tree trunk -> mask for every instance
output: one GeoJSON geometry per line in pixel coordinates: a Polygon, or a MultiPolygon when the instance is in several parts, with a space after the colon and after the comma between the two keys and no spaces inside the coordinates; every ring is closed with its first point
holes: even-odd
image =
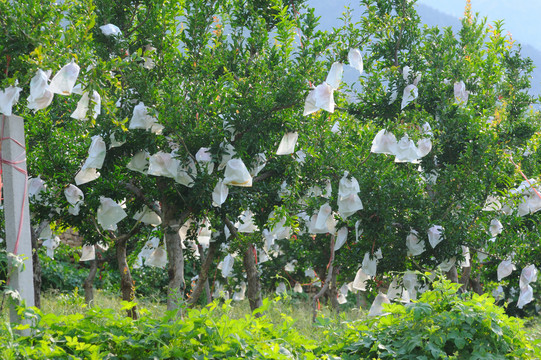
{"type": "Polygon", "coordinates": [[[340,305],[338,302],[338,295],[337,280],[337,276],[339,271],[339,267],[334,267],[332,273],[331,286],[330,284],[329,292],[331,303],[333,309],[336,313],[336,315],[338,315],[340,311],[340,305]]]}
{"type": "Polygon", "coordinates": [[[181,240],[179,233],[179,229],[189,216],[190,211],[184,211],[178,215],[178,209],[171,201],[170,197],[166,192],[166,188],[167,184],[159,181],[158,185],[164,195],[162,199],[162,224],[165,235],[165,240],[167,248],[168,266],[167,264],[169,281],[168,285],[167,310],[174,310],[178,308],[184,297],[185,286],[184,271],[184,258],[181,240]]]}
{"type": "Polygon", "coordinates": [[[462,285],[462,286],[459,291],[466,292],[470,283],[471,267],[472,266],[468,267],[462,267],[461,276],[459,281],[462,285]]]}
{"type": "MultiPolygon", "coordinates": [[[[122,300],[127,301],[133,301],[135,297],[135,293],[134,282],[132,278],[131,273],[128,266],[126,256],[126,251],[127,239],[119,239],[115,245],[116,247],[116,253],[119,270],[121,278],[121,286],[122,300]]],[[[137,309],[135,305],[132,309],[127,310],[127,315],[134,320],[138,318],[137,309]]]]}
{"type": "MultiPolygon", "coordinates": [[[[34,293],[34,304],[37,308],[41,308],[41,303],[40,299],[41,291],[41,266],[38,254],[38,234],[31,227],[31,237],[32,253],[33,271],[34,293]]],[[[40,226],[38,230],[43,228],[40,226]]],[[[48,227],[48,221],[47,224],[48,227]]]]}
{"type": "Polygon", "coordinates": [[[205,282],[205,287],[206,299],[207,305],[211,303],[213,301],[210,289],[209,281],[207,277],[207,280],[205,282]]]}
{"type": "Polygon", "coordinates": [[[335,253],[334,248],[335,240],[335,236],[331,234],[330,254],[329,267],[328,265],[327,274],[324,283],[320,291],[314,296],[313,300],[313,313],[312,322],[315,322],[317,314],[317,304],[319,299],[326,294],[332,282],[333,274],[334,270],[333,263],[335,253]]]}
{"type": "MultiPolygon", "coordinates": [[[[259,276],[256,264],[254,252],[255,252],[255,247],[250,243],[244,253],[243,259],[243,263],[247,276],[247,287],[246,294],[248,298],[250,305],[251,310],[253,311],[262,306],[261,288],[259,278],[259,276]]],[[[257,313],[256,316],[257,318],[263,315],[261,313],[257,313]]]]}
{"type": "MultiPolygon", "coordinates": [[[[210,297],[210,291],[208,281],[208,274],[212,263],[214,259],[214,255],[216,250],[218,246],[216,242],[210,242],[207,254],[201,266],[198,279],[194,290],[192,293],[191,298],[186,302],[192,307],[195,305],[202,294],[203,290],[207,291],[207,303],[212,301],[210,297]]],[[[202,248],[201,246],[200,249],[201,258],[203,257],[202,248]]]]}
{"type": "Polygon", "coordinates": [[[447,277],[450,281],[454,283],[458,283],[458,275],[457,271],[456,266],[453,265],[451,269],[446,273],[447,277]]]}
{"type": "Polygon", "coordinates": [[[97,271],[98,268],[97,263],[97,259],[93,259],[95,260],[91,260],[91,264],[90,271],[88,275],[83,284],[85,296],[85,302],[89,307],[93,305],[94,296],[93,289],[93,285],[94,281],[97,271]]]}
{"type": "Polygon", "coordinates": [[[480,275],[478,274],[476,278],[470,278],[470,280],[471,286],[473,291],[480,295],[484,294],[484,290],[480,280],[480,275]]]}

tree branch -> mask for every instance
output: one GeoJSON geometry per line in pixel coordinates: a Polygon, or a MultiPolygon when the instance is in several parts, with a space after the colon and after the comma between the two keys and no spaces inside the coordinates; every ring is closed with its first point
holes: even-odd
{"type": "Polygon", "coordinates": [[[133,184],[131,180],[129,182],[125,183],[123,183],[124,187],[125,187],[130,191],[139,199],[143,200],[143,201],[147,207],[148,207],[162,218],[162,214],[161,210],[158,205],[148,200],[142,190],[134,184],[133,184]]]}

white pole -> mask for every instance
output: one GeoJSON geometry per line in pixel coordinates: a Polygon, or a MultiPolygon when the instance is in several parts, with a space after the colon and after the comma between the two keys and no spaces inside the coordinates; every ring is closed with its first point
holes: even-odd
{"type": "MultiPolygon", "coordinates": [[[[29,209],[28,203],[26,157],[23,118],[18,116],[2,116],[1,131],[2,135],[1,144],[2,171],[6,241],[8,254],[11,253],[24,258],[24,267],[17,269],[10,263],[8,267],[9,281],[9,287],[17,291],[27,307],[34,306],[34,289],[32,255],[29,209]]],[[[10,320],[14,323],[21,323],[21,319],[17,314],[16,309],[12,306],[10,310],[10,320]]]]}

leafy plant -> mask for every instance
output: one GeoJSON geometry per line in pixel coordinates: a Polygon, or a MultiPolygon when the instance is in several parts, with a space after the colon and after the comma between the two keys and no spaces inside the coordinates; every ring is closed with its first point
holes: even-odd
{"type": "Polygon", "coordinates": [[[433,283],[434,289],[423,293],[417,301],[406,305],[399,304],[383,305],[388,314],[360,323],[357,327],[356,340],[343,348],[350,358],[437,359],[441,358],[462,359],[499,359],[510,358],[529,359],[540,356],[541,352],[535,345],[538,341],[530,341],[522,327],[522,320],[507,316],[502,308],[494,304],[494,299],[487,294],[481,295],[473,293],[459,293],[460,284],[454,284],[447,280],[440,280],[433,283]]]}

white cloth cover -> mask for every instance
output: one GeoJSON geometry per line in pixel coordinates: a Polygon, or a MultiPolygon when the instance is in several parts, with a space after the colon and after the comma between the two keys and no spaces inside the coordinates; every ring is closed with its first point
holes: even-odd
{"type": "Polygon", "coordinates": [[[165,249],[163,247],[159,246],[153,251],[145,262],[146,267],[147,266],[157,267],[163,269],[164,269],[167,264],[167,253],[165,249]]]}
{"type": "Polygon", "coordinates": [[[395,155],[398,147],[398,144],[395,136],[390,132],[382,128],[376,135],[372,143],[371,152],[376,153],[380,153],[384,154],[395,155]]]}
{"type": "Polygon", "coordinates": [[[228,254],[224,259],[222,263],[221,271],[224,278],[231,277],[234,263],[234,257],[230,254],[228,254]]]}
{"type": "Polygon", "coordinates": [[[87,261],[94,260],[95,258],[95,249],[94,245],[91,245],[87,244],[82,247],[82,254],[80,258],[80,261],[87,261]]]}
{"type": "Polygon", "coordinates": [[[286,155],[294,153],[298,137],[298,133],[296,132],[289,132],[284,135],[279,145],[276,155],[286,155]]]}
{"type": "Polygon", "coordinates": [[[390,302],[386,295],[384,294],[379,293],[372,304],[368,314],[369,317],[373,317],[382,315],[383,313],[383,304],[390,304],[390,302]]]}
{"type": "Polygon", "coordinates": [[[489,195],[486,200],[484,206],[482,210],[485,211],[498,211],[502,209],[502,205],[498,197],[491,195],[489,195]]]}
{"type": "Polygon", "coordinates": [[[503,226],[501,222],[497,219],[492,219],[489,227],[489,231],[493,237],[499,235],[503,230],[503,226]]]}
{"type": "Polygon", "coordinates": [[[204,248],[207,248],[209,245],[212,237],[212,233],[211,226],[209,220],[205,218],[200,223],[199,221],[197,232],[197,240],[200,245],[204,248]]]}
{"type": "Polygon", "coordinates": [[[119,147],[125,143],[126,143],[126,140],[122,141],[117,140],[115,137],[115,133],[111,133],[110,137],[110,146],[109,148],[119,147]]]}
{"type": "Polygon", "coordinates": [[[116,224],[126,217],[127,215],[123,208],[122,208],[120,204],[116,203],[113,199],[101,196],[100,199],[101,204],[97,212],[97,220],[104,230],[116,230],[117,228],[116,224]]]}
{"type": "Polygon", "coordinates": [[[220,165],[218,166],[218,170],[222,170],[227,164],[236,154],[236,152],[232,144],[227,143],[227,144],[222,143],[221,142],[220,147],[223,152],[220,165]]]}
{"type": "Polygon", "coordinates": [[[360,191],[360,187],[358,182],[355,177],[348,178],[349,172],[345,171],[343,176],[339,182],[339,187],[338,194],[340,197],[344,197],[350,195],[348,194],[357,193],[360,191]]]}
{"type": "Polygon", "coordinates": [[[156,226],[160,225],[162,222],[161,217],[155,212],[145,205],[141,211],[136,212],[134,216],[133,217],[134,220],[140,221],[145,224],[156,226]]]}
{"type": "Polygon", "coordinates": [[[88,168],[86,169],[81,169],[76,175],[74,179],[77,186],[78,185],[79,185],[87,183],[92,181],[95,180],[100,177],[100,173],[94,168],[88,168]]]}
{"type": "Polygon", "coordinates": [[[5,90],[0,90],[0,112],[6,116],[12,116],[12,107],[18,102],[19,98],[19,94],[22,89],[18,87],[14,86],[8,86],[10,87],[3,89],[5,90]]]}
{"type": "Polygon", "coordinates": [[[240,287],[240,289],[233,294],[232,299],[234,301],[241,301],[245,299],[246,284],[245,282],[241,282],[240,287]]]}
{"type": "Polygon", "coordinates": [[[229,190],[227,186],[223,182],[223,180],[219,180],[221,181],[218,181],[213,191],[212,196],[212,205],[216,207],[221,207],[221,206],[226,200],[228,196],[229,190]]]}
{"type": "Polygon", "coordinates": [[[42,197],[41,198],[41,193],[46,190],[46,183],[41,178],[39,174],[38,177],[34,178],[29,178],[27,184],[27,189],[29,198],[34,199],[37,201],[41,201],[42,197]]]}
{"type": "Polygon", "coordinates": [[[444,272],[448,272],[456,262],[456,258],[454,257],[451,258],[446,260],[445,260],[437,266],[444,272]]]}
{"type": "Polygon", "coordinates": [[[432,142],[430,138],[424,138],[420,140],[419,141],[417,147],[417,152],[418,158],[421,158],[429,154],[432,149],[432,142]]]}
{"type": "Polygon", "coordinates": [[[533,289],[530,285],[526,285],[526,286],[521,288],[519,298],[517,304],[517,308],[522,309],[524,305],[525,305],[533,301],[533,289]]]}
{"type": "Polygon", "coordinates": [[[362,202],[357,194],[360,191],[358,182],[353,176],[350,180],[348,177],[348,172],[346,171],[341,179],[339,183],[339,189],[338,194],[339,196],[337,201],[338,207],[338,211],[344,220],[359,210],[363,210],[363,206],[362,202]]]}
{"type": "Polygon", "coordinates": [[[161,151],[149,157],[148,175],[161,176],[171,178],[176,178],[180,164],[179,160],[174,158],[172,153],[166,153],[161,151]]]}
{"type": "Polygon", "coordinates": [[[176,182],[180,184],[190,188],[195,185],[195,179],[197,176],[197,169],[194,161],[192,158],[188,158],[184,163],[181,162],[177,169],[177,173],[174,178],[176,182]]]}
{"type": "Polygon", "coordinates": [[[469,95],[469,93],[466,89],[465,82],[462,81],[454,83],[454,94],[456,103],[463,105],[467,104],[469,95]]]}
{"type": "Polygon", "coordinates": [[[361,235],[362,235],[363,231],[363,229],[360,229],[361,221],[359,220],[357,220],[355,224],[355,241],[358,242],[361,235]]]}
{"type": "Polygon", "coordinates": [[[92,168],[97,169],[101,169],[106,155],[106,145],[101,136],[97,135],[92,137],[92,141],[88,153],[88,157],[82,167],[82,169],[92,168]]]}
{"type": "Polygon", "coordinates": [[[52,259],[54,259],[54,251],[58,246],[60,243],[60,238],[57,236],[53,237],[55,238],[51,237],[46,239],[42,244],[42,246],[46,247],[46,251],[47,255],[48,256],[52,259]]]}
{"type": "Polygon", "coordinates": [[[317,277],[317,275],[313,269],[314,268],[308,267],[310,268],[306,269],[304,273],[305,275],[306,276],[312,279],[318,278],[317,277]]]}
{"type": "Polygon", "coordinates": [[[421,254],[425,251],[425,246],[424,241],[420,240],[418,237],[418,232],[414,229],[410,230],[410,234],[406,237],[406,245],[408,249],[408,255],[415,256],[417,256],[421,254]]]}
{"type": "MultiPolygon", "coordinates": [[[[285,225],[287,221],[285,217],[282,217],[281,219],[272,226],[272,230],[269,231],[269,234],[276,240],[286,239],[290,238],[291,234],[291,227],[285,225]]],[[[275,217],[274,211],[272,211],[269,215],[269,220],[275,217]]]]}
{"type": "MultiPolygon", "coordinates": [[[[89,109],[90,99],[88,92],[84,92],[80,100],[79,101],[75,110],[71,115],[72,118],[79,120],[87,120],[86,115],[89,109]]],[[[94,103],[93,114],[93,118],[96,119],[101,113],[101,97],[98,92],[94,90],[92,97],[92,102],[94,103]]]]}
{"type": "Polygon", "coordinates": [[[415,163],[419,163],[419,151],[412,140],[411,141],[406,133],[401,139],[398,143],[395,155],[395,162],[400,163],[404,162],[415,163]]]}
{"type": "Polygon", "coordinates": [[[536,265],[529,265],[525,267],[524,267],[521,273],[519,285],[521,289],[527,285],[538,280],[537,279],[538,272],[535,266],[536,265]]]}
{"type": "Polygon", "coordinates": [[[366,252],[363,259],[362,266],[363,272],[367,275],[372,277],[376,276],[377,270],[377,261],[378,261],[376,257],[371,258],[370,253],[366,252]]]}
{"type": "Polygon", "coordinates": [[[401,105],[401,109],[403,109],[407,106],[418,97],[418,89],[416,85],[410,84],[404,88],[402,101],[401,105]]]}
{"type": "Polygon", "coordinates": [[[106,146],[101,136],[97,135],[92,137],[92,141],[88,153],[88,157],[82,167],[80,171],[76,174],[75,179],[76,185],[80,185],[94,180],[98,178],[101,174],[96,170],[101,168],[105,159],[106,151],[106,146]]]}
{"type": "Polygon", "coordinates": [[[428,229],[428,236],[430,245],[434,248],[443,240],[443,227],[438,225],[434,225],[428,229]]]}
{"type": "Polygon", "coordinates": [[[285,267],[284,265],[284,270],[288,272],[294,272],[295,270],[295,265],[297,262],[297,260],[293,260],[290,262],[286,263],[285,267]]]}
{"type": "Polygon", "coordinates": [[[213,172],[214,168],[214,164],[212,160],[212,154],[210,153],[210,149],[205,147],[201,147],[198,151],[195,156],[196,160],[200,165],[200,166],[204,167],[209,175],[213,172]]]}
{"type": "Polygon", "coordinates": [[[143,260],[147,260],[148,258],[154,251],[159,245],[160,241],[160,239],[156,237],[153,237],[145,243],[145,244],[141,250],[138,255],[135,264],[132,266],[135,268],[139,268],[143,266],[143,260]]]}
{"type": "Polygon", "coordinates": [[[391,282],[388,288],[387,297],[390,301],[392,301],[396,299],[399,299],[403,291],[402,287],[398,285],[398,280],[395,276],[391,282]]]}
{"type": "Polygon", "coordinates": [[[122,34],[120,29],[116,25],[112,24],[107,24],[99,27],[103,34],[103,35],[108,36],[118,36],[122,34]]]}
{"type": "Polygon", "coordinates": [[[37,238],[45,240],[53,237],[52,229],[51,229],[50,225],[46,225],[48,226],[45,226],[37,238]]]}
{"type": "Polygon", "coordinates": [[[334,250],[335,251],[339,250],[345,243],[347,239],[348,233],[348,228],[345,226],[338,230],[335,243],[334,250]]]}
{"type": "Polygon", "coordinates": [[[361,53],[359,49],[350,49],[348,53],[348,59],[349,65],[358,70],[361,75],[363,71],[363,61],[361,53]]]}
{"type": "Polygon", "coordinates": [[[141,151],[137,153],[136,153],[129,162],[126,167],[131,170],[139,172],[143,174],[147,174],[148,172],[149,160],[149,153],[146,151],[141,151]]]}
{"type": "Polygon", "coordinates": [[[326,82],[329,86],[335,90],[338,89],[340,84],[342,80],[343,72],[343,64],[339,62],[334,62],[331,67],[326,79],[326,82]]]}
{"type": "Polygon", "coordinates": [[[488,259],[488,254],[484,251],[477,251],[477,255],[478,261],[482,263],[487,257],[488,259]]]}
{"type": "Polygon", "coordinates": [[[510,259],[506,259],[508,260],[504,260],[498,265],[497,272],[498,281],[510,275],[516,268],[515,266],[510,259]]]}
{"type": "Polygon", "coordinates": [[[275,292],[276,292],[277,295],[284,294],[287,292],[286,286],[284,282],[280,282],[277,287],[275,292]]]}
{"type": "Polygon", "coordinates": [[[239,216],[239,220],[235,224],[235,228],[236,226],[238,232],[245,233],[252,233],[259,230],[258,229],[258,228],[253,221],[253,214],[251,210],[247,209],[239,216]]]}
{"type": "Polygon", "coordinates": [[[78,215],[79,213],[80,206],[83,202],[84,198],[84,193],[76,186],[70,183],[64,190],[64,194],[70,206],[68,209],[68,212],[73,215],[78,215]]]}
{"type": "Polygon", "coordinates": [[[319,110],[319,109],[316,105],[316,98],[315,89],[309,92],[305,101],[304,111],[303,112],[303,116],[306,116],[319,110]]]}
{"type": "Polygon", "coordinates": [[[470,251],[469,247],[462,245],[462,253],[464,258],[465,259],[458,264],[461,267],[470,267],[471,265],[471,260],[470,251]]]}
{"type": "Polygon", "coordinates": [[[35,111],[43,109],[49,106],[53,100],[54,94],[49,88],[48,81],[51,75],[51,70],[44,71],[39,68],[37,72],[30,82],[30,94],[28,98],[28,108],[35,111]]]}
{"type": "Polygon", "coordinates": [[[65,95],[70,95],[74,86],[80,71],[80,67],[72,60],[69,64],[65,65],[59,72],[55,74],[49,86],[49,90],[56,94],[65,95]]]}
{"type": "Polygon", "coordinates": [[[141,102],[134,107],[132,117],[129,125],[129,129],[143,129],[157,134],[161,133],[163,126],[159,124],[157,119],[148,114],[148,108],[141,102]]]}
{"type": "Polygon", "coordinates": [[[340,134],[341,132],[340,128],[340,124],[337,120],[333,125],[331,129],[332,134],[333,133],[340,134]]]}
{"type": "Polygon", "coordinates": [[[408,293],[410,298],[414,300],[416,297],[417,289],[420,285],[417,278],[417,274],[415,272],[411,271],[407,271],[404,273],[403,280],[403,284],[408,293]]]}
{"type": "Polygon", "coordinates": [[[245,187],[252,187],[252,178],[245,165],[241,159],[236,158],[228,161],[224,173],[225,177],[223,181],[224,184],[227,185],[245,187]]]}
{"type": "Polygon", "coordinates": [[[333,113],[334,111],[334,104],[335,106],[333,95],[333,89],[330,85],[325,82],[319,85],[314,89],[315,97],[315,104],[317,108],[333,113]]]}
{"type": "Polygon", "coordinates": [[[251,168],[249,172],[252,177],[256,177],[260,172],[266,165],[266,161],[267,161],[266,157],[264,153],[257,153],[251,164],[251,168]]]}

